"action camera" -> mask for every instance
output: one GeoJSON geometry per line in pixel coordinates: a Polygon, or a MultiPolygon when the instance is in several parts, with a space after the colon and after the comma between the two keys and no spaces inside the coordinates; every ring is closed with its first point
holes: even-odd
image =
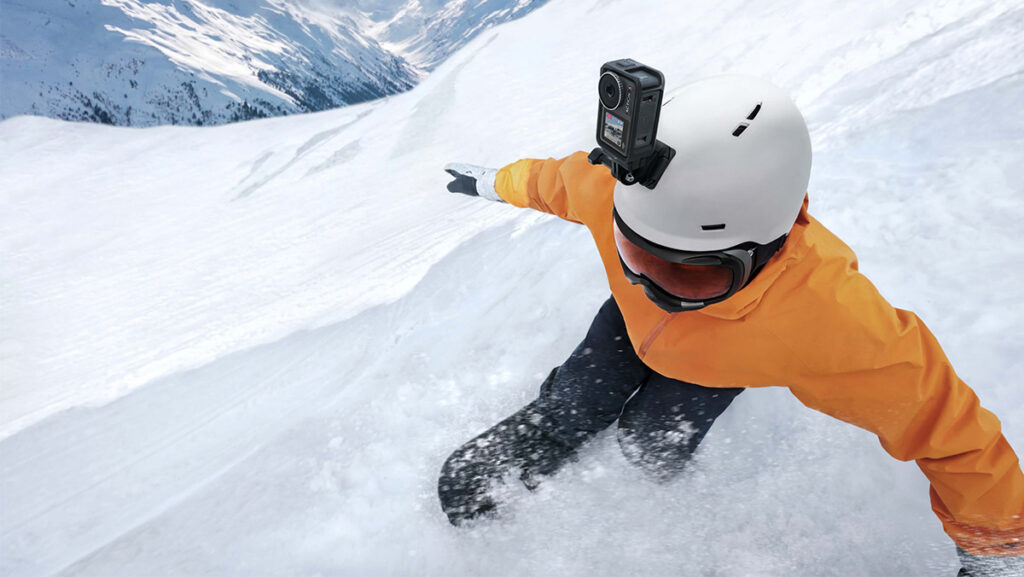
{"type": "Polygon", "coordinates": [[[630,59],[622,59],[605,63],[602,67],[598,86],[600,99],[597,132],[598,147],[588,156],[592,164],[606,164],[615,178],[627,185],[638,183],[653,190],[675,153],[672,148],[656,140],[657,130],[664,90],[664,76],[661,72],[630,59]]]}

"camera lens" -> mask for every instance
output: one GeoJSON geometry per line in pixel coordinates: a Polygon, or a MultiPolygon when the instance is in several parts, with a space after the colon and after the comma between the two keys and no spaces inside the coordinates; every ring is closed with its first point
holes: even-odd
{"type": "Polygon", "coordinates": [[[599,81],[599,93],[601,101],[604,107],[610,110],[616,109],[621,104],[622,86],[620,78],[616,75],[610,72],[605,72],[601,77],[599,81]]]}

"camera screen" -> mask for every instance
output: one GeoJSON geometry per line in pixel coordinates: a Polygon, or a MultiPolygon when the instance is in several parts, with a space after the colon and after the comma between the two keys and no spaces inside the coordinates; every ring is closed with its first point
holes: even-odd
{"type": "Polygon", "coordinates": [[[605,116],[603,132],[603,138],[609,143],[613,145],[617,148],[624,151],[624,143],[625,121],[605,111],[605,116]]]}

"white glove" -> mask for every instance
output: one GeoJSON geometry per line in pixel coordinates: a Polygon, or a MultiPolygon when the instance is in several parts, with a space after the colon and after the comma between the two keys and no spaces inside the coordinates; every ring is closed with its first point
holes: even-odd
{"type": "Polygon", "coordinates": [[[447,187],[450,192],[456,192],[473,196],[479,196],[492,201],[504,202],[502,198],[496,193],[495,182],[498,169],[489,168],[460,163],[450,163],[445,166],[445,171],[455,178],[447,187]]]}

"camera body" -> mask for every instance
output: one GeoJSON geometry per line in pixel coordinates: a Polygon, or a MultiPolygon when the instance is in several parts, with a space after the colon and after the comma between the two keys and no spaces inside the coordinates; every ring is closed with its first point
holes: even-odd
{"type": "Polygon", "coordinates": [[[597,140],[600,147],[594,150],[589,157],[592,164],[602,163],[610,168],[613,176],[628,186],[638,182],[652,190],[676,151],[656,140],[658,124],[664,91],[664,75],[659,71],[630,59],[622,59],[605,63],[602,67],[598,86],[600,99],[597,129],[597,140]]]}

